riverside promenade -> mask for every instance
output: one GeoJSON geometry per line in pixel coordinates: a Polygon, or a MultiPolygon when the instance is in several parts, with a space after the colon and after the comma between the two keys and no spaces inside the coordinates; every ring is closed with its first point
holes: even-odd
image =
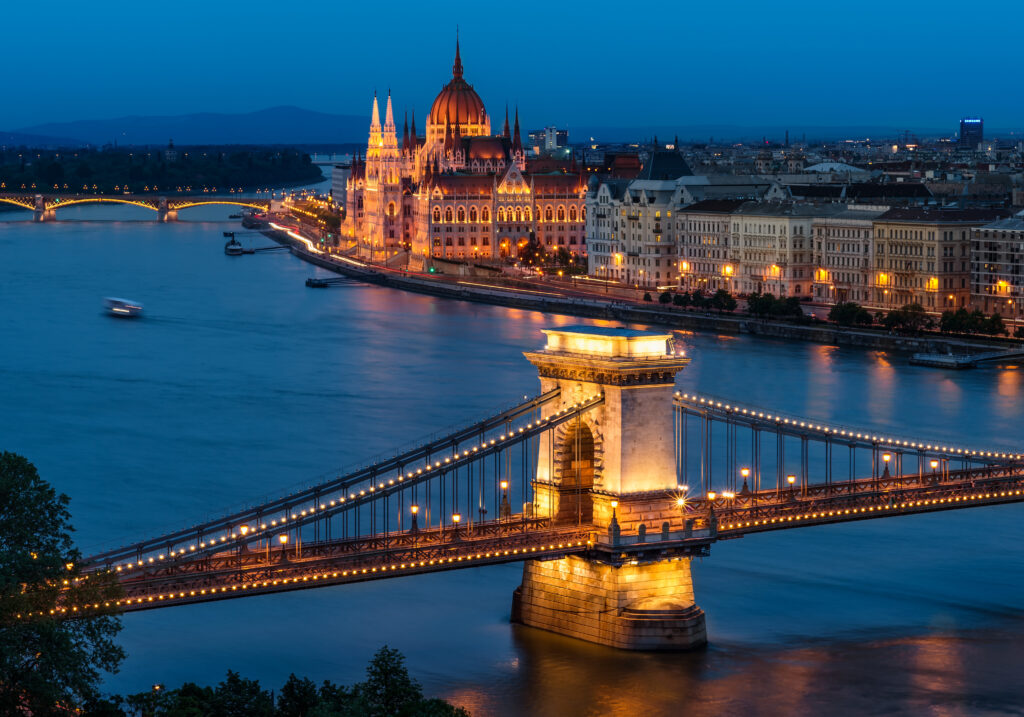
{"type": "Polygon", "coordinates": [[[269,221],[261,230],[273,240],[288,245],[296,256],[319,267],[368,283],[444,298],[588,318],[667,327],[678,330],[750,335],[884,351],[939,354],[965,354],[1012,348],[1021,344],[1008,341],[956,338],[936,335],[904,336],[880,330],[840,327],[823,322],[804,325],[749,316],[664,307],[659,304],[612,299],[597,294],[568,287],[508,278],[461,277],[413,272],[390,268],[322,250],[298,228],[269,221]]]}

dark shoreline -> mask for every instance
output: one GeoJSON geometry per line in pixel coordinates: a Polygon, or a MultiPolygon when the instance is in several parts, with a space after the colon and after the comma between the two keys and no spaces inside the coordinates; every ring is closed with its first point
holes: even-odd
{"type": "Polygon", "coordinates": [[[800,325],[750,317],[642,307],[630,303],[532,295],[512,288],[474,286],[364,268],[310,252],[306,247],[279,230],[264,227],[263,233],[278,242],[290,246],[293,254],[316,266],[369,283],[444,298],[595,319],[614,320],[628,323],[664,326],[668,328],[729,334],[742,334],[884,351],[908,353],[924,352],[961,354],[1013,348],[1021,343],[1009,340],[966,339],[936,335],[910,336],[893,335],[880,331],[841,328],[831,324],[800,325]]]}

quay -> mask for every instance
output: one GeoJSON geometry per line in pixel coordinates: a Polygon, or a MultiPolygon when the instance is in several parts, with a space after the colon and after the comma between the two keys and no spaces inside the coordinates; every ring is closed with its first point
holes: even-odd
{"type": "MultiPolygon", "coordinates": [[[[877,331],[839,327],[824,323],[803,325],[749,317],[660,308],[657,303],[648,305],[604,297],[594,293],[569,293],[557,286],[545,286],[511,278],[499,280],[470,277],[451,277],[407,271],[372,264],[343,255],[326,253],[294,228],[268,222],[260,229],[271,239],[290,246],[294,255],[314,265],[363,282],[444,298],[588,318],[726,334],[748,334],[769,338],[804,341],[822,344],[924,355],[1005,354],[1006,343],[930,336],[906,336],[877,331]]],[[[1024,348],[1017,344],[1011,349],[1024,356],[1024,348]]]]}

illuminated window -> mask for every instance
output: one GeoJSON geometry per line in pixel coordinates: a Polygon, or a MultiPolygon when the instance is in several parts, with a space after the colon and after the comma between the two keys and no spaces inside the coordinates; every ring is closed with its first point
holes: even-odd
{"type": "Polygon", "coordinates": [[[457,212],[458,222],[465,222],[466,218],[466,213],[464,207],[459,207],[457,212]]]}
{"type": "Polygon", "coordinates": [[[482,211],[482,221],[485,222],[489,222],[490,220],[490,213],[489,208],[485,207],[482,211]]]}
{"type": "Polygon", "coordinates": [[[544,213],[545,221],[549,222],[553,220],[553,209],[549,204],[545,210],[545,215],[544,213]]]}
{"type": "Polygon", "coordinates": [[[450,223],[453,221],[453,213],[451,207],[447,207],[445,211],[445,222],[450,223]]]}
{"type": "Polygon", "coordinates": [[[472,224],[477,222],[477,211],[475,207],[471,207],[469,211],[469,220],[472,224]]]}

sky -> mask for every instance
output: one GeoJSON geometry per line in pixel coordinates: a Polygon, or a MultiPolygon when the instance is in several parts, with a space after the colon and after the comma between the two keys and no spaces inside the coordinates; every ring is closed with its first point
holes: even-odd
{"type": "Polygon", "coordinates": [[[374,91],[392,91],[397,112],[412,108],[422,118],[436,93],[449,78],[458,25],[466,77],[481,95],[496,125],[507,103],[519,105],[526,125],[593,126],[885,126],[912,129],[950,126],[951,133],[961,115],[984,116],[987,128],[1024,128],[1024,98],[1019,79],[1018,35],[1024,16],[1024,1],[1006,0],[814,2],[678,1],[648,0],[638,3],[615,1],[386,3],[343,0],[293,2],[185,0],[169,3],[52,0],[44,4],[6,3],[0,55],[11,72],[0,108],[0,130],[14,130],[40,123],[125,116],[250,111],[282,104],[326,112],[368,115],[374,91]]]}

